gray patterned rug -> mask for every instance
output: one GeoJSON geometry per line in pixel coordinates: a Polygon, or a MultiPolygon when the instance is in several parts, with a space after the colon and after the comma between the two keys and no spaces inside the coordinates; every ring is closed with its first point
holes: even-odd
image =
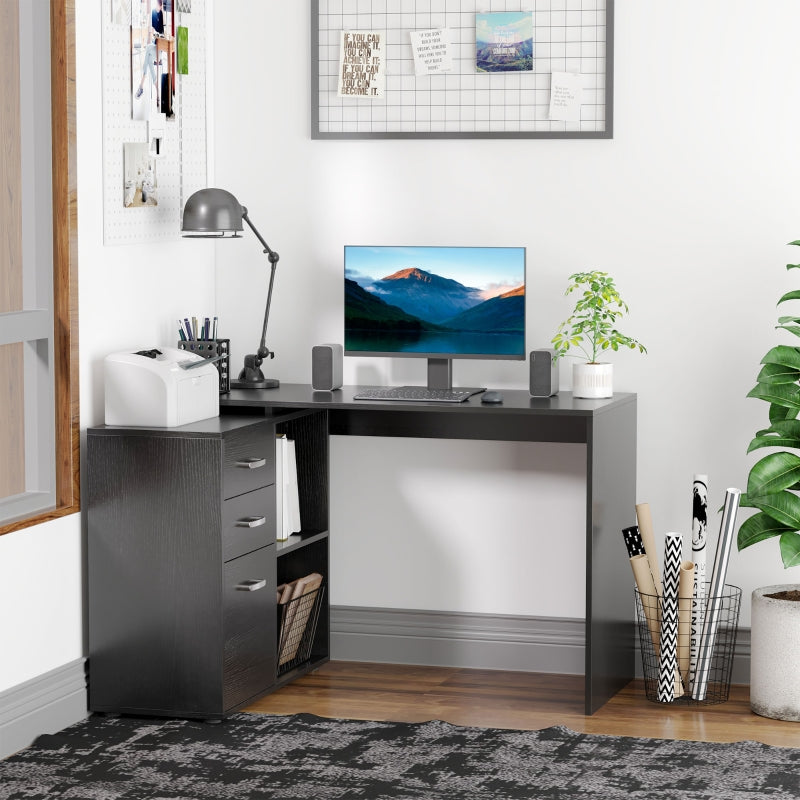
{"type": "Polygon", "coordinates": [[[563,727],[522,731],[461,727],[438,721],[415,724],[325,719],[305,714],[286,716],[236,714],[218,726],[195,721],[92,717],[55,735],[41,736],[33,746],[0,763],[0,799],[5,800],[182,800],[270,798],[289,800],[361,799],[475,800],[595,798],[605,800],[667,800],[717,798],[724,800],[800,798],[800,749],[772,747],[753,742],[718,744],[579,734],[563,727]]]}

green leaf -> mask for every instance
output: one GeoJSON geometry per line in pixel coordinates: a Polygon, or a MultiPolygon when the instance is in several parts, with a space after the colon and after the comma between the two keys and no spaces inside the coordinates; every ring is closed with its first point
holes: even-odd
{"type": "Polygon", "coordinates": [[[794,417],[800,409],[800,387],[794,384],[759,383],[746,395],[749,397],[760,399],[775,405],[781,406],[795,410],[794,417]]]}
{"type": "Polygon", "coordinates": [[[794,383],[800,380],[800,369],[774,363],[768,363],[763,365],[756,380],[760,383],[794,383]]]}
{"type": "Polygon", "coordinates": [[[800,326],[794,325],[777,325],[775,329],[782,329],[796,336],[800,337],[800,326]]]}
{"type": "Polygon", "coordinates": [[[800,449],[800,438],[783,437],[778,435],[767,435],[763,436],[757,436],[752,439],[747,449],[747,454],[757,449],[767,447],[788,447],[800,449]]]}
{"type": "Polygon", "coordinates": [[[786,533],[791,532],[787,527],[781,525],[764,513],[760,512],[748,518],[740,527],[737,536],[737,546],[740,551],[756,543],[775,536],[781,536],[786,533]]]}
{"type": "Polygon", "coordinates": [[[775,423],[782,421],[792,420],[796,418],[800,412],[800,410],[788,408],[775,404],[771,404],[769,410],[769,417],[770,423],[774,426],[775,423]]]}
{"type": "Polygon", "coordinates": [[[800,299],[800,290],[793,290],[783,295],[778,301],[776,305],[779,305],[784,302],[789,300],[793,300],[800,299]]]}
{"type": "Polygon", "coordinates": [[[793,532],[787,532],[781,535],[780,542],[780,549],[784,568],[800,565],[800,534],[793,532]]]}
{"type": "Polygon", "coordinates": [[[754,496],[748,493],[748,504],[765,513],[774,520],[792,530],[800,530],[800,497],[788,491],[780,491],[780,492],[763,496],[754,496]]]}
{"type": "Polygon", "coordinates": [[[800,369],[800,348],[792,347],[784,345],[778,345],[770,350],[762,359],[760,363],[763,364],[771,363],[800,369]]]}
{"type": "Polygon", "coordinates": [[[752,467],[748,478],[747,493],[752,503],[754,498],[781,492],[798,482],[800,478],[800,458],[792,453],[778,452],[765,456],[752,467]]]}

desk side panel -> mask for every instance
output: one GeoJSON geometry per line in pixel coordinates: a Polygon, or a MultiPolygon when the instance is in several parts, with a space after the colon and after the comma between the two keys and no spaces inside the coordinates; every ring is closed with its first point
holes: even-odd
{"type": "Polygon", "coordinates": [[[592,421],[590,440],[587,447],[587,485],[586,690],[586,714],[592,714],[634,677],[634,621],[633,580],[621,530],[635,522],[636,472],[636,401],[634,397],[630,402],[595,416],[592,421]]]}

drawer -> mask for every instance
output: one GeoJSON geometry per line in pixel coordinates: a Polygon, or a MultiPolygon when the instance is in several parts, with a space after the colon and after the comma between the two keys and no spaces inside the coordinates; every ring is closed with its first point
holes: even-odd
{"type": "Polygon", "coordinates": [[[275,487],[271,485],[224,501],[222,512],[222,547],[223,561],[228,561],[275,542],[276,528],[275,487]]]}
{"type": "Polygon", "coordinates": [[[261,424],[251,425],[226,432],[224,436],[223,497],[227,499],[275,483],[275,436],[273,424],[265,422],[261,424]]]}
{"type": "Polygon", "coordinates": [[[273,544],[226,563],[223,570],[224,644],[223,677],[223,705],[227,712],[269,689],[276,681],[276,550],[273,544]]]}

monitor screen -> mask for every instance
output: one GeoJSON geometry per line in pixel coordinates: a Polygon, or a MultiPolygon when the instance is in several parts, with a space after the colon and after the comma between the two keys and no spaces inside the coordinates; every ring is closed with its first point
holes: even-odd
{"type": "Polygon", "coordinates": [[[524,359],[526,355],[525,340],[525,276],[526,252],[524,247],[345,246],[345,353],[349,355],[376,356],[410,356],[436,358],[524,359]]]}

